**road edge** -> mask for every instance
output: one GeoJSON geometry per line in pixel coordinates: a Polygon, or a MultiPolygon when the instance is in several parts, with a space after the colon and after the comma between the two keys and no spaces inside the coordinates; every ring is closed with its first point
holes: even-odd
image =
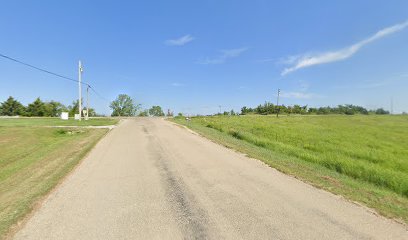
{"type": "Polygon", "coordinates": [[[187,126],[180,124],[169,119],[164,120],[171,123],[176,126],[188,131],[190,133],[199,136],[228,150],[239,154],[251,160],[255,160],[267,167],[275,170],[280,173],[297,180],[302,182],[314,188],[319,191],[323,191],[333,196],[355,205],[363,209],[367,212],[376,216],[395,223],[402,225],[408,233],[408,224],[401,219],[389,217],[385,216],[381,214],[376,210],[365,205],[357,201],[347,198],[344,196],[327,190],[316,185],[312,182],[290,174],[283,172],[276,168],[267,164],[260,159],[255,158],[248,156],[248,154],[240,151],[234,148],[232,148],[209,138],[193,130],[187,126]]]}
{"type": "MultiPolygon", "coordinates": [[[[84,161],[90,154],[95,148],[99,142],[110,134],[115,128],[106,128],[109,130],[105,134],[101,135],[102,136],[89,146],[89,149],[85,152],[83,156],[79,156],[79,160],[64,176],[60,178],[55,186],[45,194],[39,198],[39,199],[32,203],[31,209],[20,219],[9,227],[9,229],[4,236],[4,240],[12,240],[17,232],[23,228],[27,223],[36,213],[43,205],[48,198],[49,198],[51,194],[55,193],[66,180],[82,165],[84,161]]],[[[116,126],[118,126],[123,121],[119,121],[116,126]]]]}

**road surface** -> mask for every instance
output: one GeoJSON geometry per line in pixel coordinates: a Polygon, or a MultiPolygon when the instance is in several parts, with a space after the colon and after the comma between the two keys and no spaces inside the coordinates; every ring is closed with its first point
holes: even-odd
{"type": "Polygon", "coordinates": [[[252,159],[218,145],[168,121],[150,118],[127,119],[102,139],[74,172],[54,191],[48,196],[42,205],[16,234],[14,239],[202,239],[408,239],[407,227],[376,215],[366,209],[327,192],[317,189],[268,167],[259,161],[252,159]]]}

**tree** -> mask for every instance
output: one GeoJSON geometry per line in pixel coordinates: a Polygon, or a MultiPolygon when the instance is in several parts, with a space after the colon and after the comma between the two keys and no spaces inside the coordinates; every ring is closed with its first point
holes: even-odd
{"type": "Polygon", "coordinates": [[[245,115],[249,113],[251,111],[245,106],[241,108],[241,115],[245,115]]]}
{"type": "Polygon", "coordinates": [[[381,115],[390,114],[390,112],[385,110],[382,108],[378,108],[375,112],[376,114],[381,115]]]}
{"type": "Polygon", "coordinates": [[[43,101],[38,97],[34,102],[29,104],[26,111],[27,116],[40,116],[38,117],[44,116],[45,112],[45,105],[43,101]]]}
{"type": "Polygon", "coordinates": [[[88,116],[90,117],[94,117],[98,116],[98,115],[95,110],[96,109],[90,108],[89,107],[89,111],[88,116]]]}
{"type": "Polygon", "coordinates": [[[292,112],[295,114],[300,114],[302,111],[302,107],[299,105],[294,105],[292,109],[292,112]]]}
{"type": "Polygon", "coordinates": [[[309,108],[307,112],[310,114],[316,114],[317,112],[317,108],[309,108]]]}
{"type": "Polygon", "coordinates": [[[79,111],[79,102],[80,101],[76,100],[72,102],[72,105],[69,105],[67,111],[68,109],[69,115],[70,117],[74,117],[76,113],[77,115],[79,111]]]}
{"type": "MultiPolygon", "coordinates": [[[[74,115],[79,113],[79,102],[80,101],[76,100],[72,102],[72,105],[70,105],[67,107],[66,108],[63,104],[61,108],[61,109],[58,110],[59,114],[56,116],[59,116],[61,112],[66,111],[68,111],[70,117],[72,117],[76,116],[74,115]]],[[[93,108],[89,108],[89,111],[88,115],[89,117],[93,117],[98,116],[98,115],[94,109],[93,108]]],[[[82,106],[82,110],[86,110],[87,109],[86,106],[82,106]]],[[[80,116],[85,117],[86,113],[85,115],[82,111],[80,116]]]]}
{"type": "Polygon", "coordinates": [[[164,113],[161,107],[159,106],[152,106],[149,110],[149,114],[152,116],[164,116],[164,113]]]}
{"type": "Polygon", "coordinates": [[[120,94],[115,100],[111,102],[110,107],[111,108],[113,112],[112,112],[111,116],[135,116],[136,113],[140,106],[139,104],[135,104],[132,98],[129,96],[125,94],[120,94]]]}
{"type": "Polygon", "coordinates": [[[1,103],[0,108],[0,115],[11,116],[21,115],[25,115],[25,108],[21,103],[10,96],[5,102],[1,103]]]}
{"type": "Polygon", "coordinates": [[[309,106],[305,105],[301,107],[301,114],[307,114],[308,107],[309,106]]]}
{"type": "Polygon", "coordinates": [[[149,113],[148,114],[148,110],[142,110],[144,111],[139,111],[141,112],[137,115],[140,117],[147,117],[149,113]]]}
{"type": "Polygon", "coordinates": [[[56,101],[52,101],[44,103],[44,116],[53,117],[57,117],[61,115],[61,112],[66,111],[68,111],[67,107],[61,103],[56,101]]]}

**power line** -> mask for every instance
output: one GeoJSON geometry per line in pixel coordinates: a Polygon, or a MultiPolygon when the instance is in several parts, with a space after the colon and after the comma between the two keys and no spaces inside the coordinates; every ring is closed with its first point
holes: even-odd
{"type": "MultiPolygon", "coordinates": [[[[37,67],[27,63],[21,61],[10,57],[2,54],[0,52],[0,56],[7,59],[18,63],[29,67],[46,73],[62,78],[71,81],[76,82],[78,83],[79,81],[75,79],[64,76],[47,70],[37,67]]],[[[86,84],[85,82],[84,84],[86,84]]]]}
{"type": "Polygon", "coordinates": [[[110,102],[108,101],[111,101],[105,98],[101,95],[90,85],[87,86],[96,94],[94,95],[96,95],[103,100],[110,102]]]}
{"type": "MultiPolygon", "coordinates": [[[[61,75],[62,74],[55,73],[50,71],[27,63],[16,59],[5,55],[0,53],[0,57],[2,57],[11,61],[24,65],[29,67],[40,71],[48,74],[56,76],[60,78],[74,82],[79,83],[79,81],[75,79],[61,75]]],[[[81,82],[81,84],[83,84],[87,86],[100,98],[106,101],[109,101],[97,92],[89,83],[85,82],[81,82]]]]}

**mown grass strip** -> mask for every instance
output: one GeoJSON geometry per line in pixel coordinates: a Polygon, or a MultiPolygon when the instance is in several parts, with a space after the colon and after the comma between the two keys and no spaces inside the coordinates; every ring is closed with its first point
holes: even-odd
{"type": "Polygon", "coordinates": [[[84,120],[80,121],[72,119],[66,120],[61,120],[60,118],[50,117],[22,117],[20,118],[0,118],[0,127],[8,127],[23,126],[27,127],[40,126],[101,126],[114,125],[118,123],[119,119],[113,118],[101,117],[103,118],[91,118],[88,120],[84,120]]]}
{"type": "Polygon", "coordinates": [[[32,210],[34,204],[56,186],[63,177],[73,169],[84,156],[106,133],[108,129],[78,129],[74,128],[64,129],[60,129],[37,127],[0,127],[0,239],[5,236],[10,229],[10,227],[32,210]]]}

